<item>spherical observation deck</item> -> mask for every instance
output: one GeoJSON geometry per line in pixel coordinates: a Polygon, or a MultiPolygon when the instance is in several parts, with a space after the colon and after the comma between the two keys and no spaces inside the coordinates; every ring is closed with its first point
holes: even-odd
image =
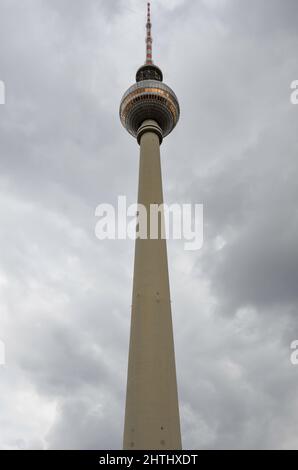
{"type": "Polygon", "coordinates": [[[159,80],[147,79],[139,81],[129,88],[122,98],[120,106],[120,118],[123,125],[132,136],[137,137],[138,131],[143,122],[147,120],[155,120],[161,129],[163,137],[166,137],[174,128],[179,120],[180,110],[178,99],[172,89],[159,80]]]}

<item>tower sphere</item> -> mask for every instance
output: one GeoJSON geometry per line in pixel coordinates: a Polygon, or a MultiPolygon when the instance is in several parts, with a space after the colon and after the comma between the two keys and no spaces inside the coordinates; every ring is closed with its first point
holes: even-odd
{"type": "Polygon", "coordinates": [[[161,129],[164,138],[174,129],[179,119],[180,111],[178,100],[172,89],[162,82],[157,80],[141,80],[130,87],[124,95],[121,102],[120,109],[120,118],[123,125],[132,136],[137,137],[138,131],[140,127],[145,120],[155,120],[161,129]]]}
{"type": "Polygon", "coordinates": [[[144,65],[139,68],[136,74],[136,83],[129,88],[124,95],[121,101],[120,108],[120,118],[123,125],[131,135],[138,138],[138,132],[144,121],[148,120],[155,121],[159,126],[161,133],[161,139],[169,134],[175,127],[178,122],[180,114],[180,109],[178,100],[172,89],[163,82],[163,75],[161,70],[152,62],[152,42],[151,29],[150,6],[148,3],[147,33],[146,42],[146,61],[144,65]]]}

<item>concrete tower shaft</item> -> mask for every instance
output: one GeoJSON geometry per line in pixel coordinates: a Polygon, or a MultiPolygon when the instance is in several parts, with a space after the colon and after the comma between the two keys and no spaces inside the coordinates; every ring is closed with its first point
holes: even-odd
{"type": "MultiPolygon", "coordinates": [[[[160,238],[155,240],[145,239],[137,239],[135,249],[133,292],[127,387],[124,438],[123,449],[181,449],[181,440],[173,334],[168,269],[166,240],[160,238]]],[[[160,156],[160,142],[158,134],[160,130],[154,121],[146,121],[142,126],[148,130],[140,135],[140,160],[138,202],[146,207],[149,215],[151,204],[163,204],[162,180],[160,156]]],[[[148,232],[150,229],[150,221],[148,217],[148,232]]]]}

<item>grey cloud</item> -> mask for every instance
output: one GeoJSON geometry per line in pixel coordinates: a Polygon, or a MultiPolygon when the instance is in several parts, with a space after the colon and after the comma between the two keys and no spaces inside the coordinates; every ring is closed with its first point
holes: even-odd
{"type": "Polygon", "coordinates": [[[236,0],[228,1],[226,10],[222,10],[224,19],[226,20],[228,24],[231,24],[237,33],[257,34],[261,37],[267,34],[286,34],[296,33],[296,24],[298,17],[298,8],[296,0],[287,0],[283,2],[276,0],[271,1],[269,7],[267,0],[254,0],[250,2],[249,7],[243,7],[243,3],[236,0]]]}
{"type": "MultiPolygon", "coordinates": [[[[119,101],[144,56],[144,2],[102,2],[33,1],[25,8],[18,1],[2,1],[0,11],[1,46],[0,77],[7,85],[7,105],[0,107],[0,209],[1,213],[0,252],[0,338],[6,342],[8,363],[1,373],[1,407],[0,448],[120,448],[122,439],[134,245],[130,242],[99,242],[94,236],[96,206],[101,202],[115,202],[119,194],[126,194],[133,203],[137,194],[138,147],[121,127],[118,117],[119,101]]],[[[297,138],[297,108],[290,104],[290,82],[297,78],[297,6],[292,0],[257,1],[189,2],[160,2],[153,7],[154,53],[168,84],[174,88],[181,102],[181,120],[174,134],[161,146],[166,201],[205,203],[205,243],[200,253],[184,253],[182,244],[169,243],[169,259],[184,448],[297,448],[297,369],[290,364],[290,342],[297,337],[297,138]]]]}
{"type": "Polygon", "coordinates": [[[51,449],[75,449],[95,450],[99,448],[104,449],[118,449],[121,445],[121,441],[120,437],[122,428],[122,422],[118,421],[120,416],[122,417],[123,413],[118,404],[114,402],[113,395],[106,395],[104,401],[98,402],[98,397],[94,396],[92,400],[74,399],[69,399],[61,406],[60,415],[54,427],[47,437],[51,449]]]}

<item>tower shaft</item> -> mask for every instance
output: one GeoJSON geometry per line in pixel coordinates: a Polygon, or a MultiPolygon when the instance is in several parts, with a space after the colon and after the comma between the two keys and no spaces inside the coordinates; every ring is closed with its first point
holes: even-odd
{"type": "MultiPolygon", "coordinates": [[[[162,449],[166,450],[181,449],[181,440],[174,347],[166,243],[159,232],[158,239],[136,239],[130,340],[125,419],[124,438],[124,449],[162,449]]],[[[139,134],[140,157],[138,203],[146,207],[148,215],[150,213],[150,205],[163,203],[162,177],[161,173],[159,128],[155,121],[147,121],[142,124],[139,134]]]]}

